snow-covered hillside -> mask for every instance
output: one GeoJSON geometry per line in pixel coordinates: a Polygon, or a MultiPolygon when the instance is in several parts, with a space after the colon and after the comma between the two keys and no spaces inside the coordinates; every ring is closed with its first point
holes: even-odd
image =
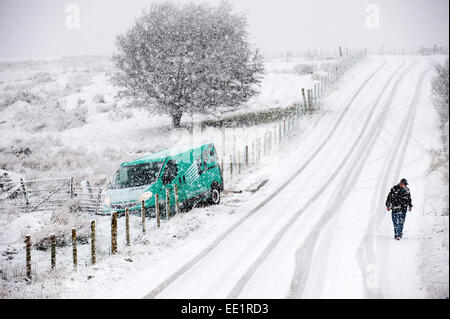
{"type": "MultiPolygon", "coordinates": [[[[89,178],[92,185],[104,185],[119,164],[126,160],[185,142],[186,129],[172,129],[170,118],[165,115],[149,113],[145,110],[128,107],[130,102],[118,97],[119,89],[112,84],[111,77],[115,71],[111,59],[104,57],[68,57],[55,60],[0,61],[0,167],[1,168],[22,174],[28,179],[50,177],[73,176],[78,181],[84,178],[89,178]],[[29,154],[23,154],[23,149],[29,149],[29,154]]],[[[260,94],[235,112],[248,112],[277,107],[287,107],[301,100],[301,88],[311,88],[314,82],[312,74],[300,75],[294,71],[296,66],[303,64],[316,65],[317,74],[329,69],[334,60],[321,60],[307,61],[300,59],[274,60],[266,62],[266,71],[260,89],[260,94]]],[[[182,117],[182,122],[187,123],[192,119],[188,114],[182,117]]],[[[194,120],[198,120],[206,116],[196,114],[194,120]]]]}

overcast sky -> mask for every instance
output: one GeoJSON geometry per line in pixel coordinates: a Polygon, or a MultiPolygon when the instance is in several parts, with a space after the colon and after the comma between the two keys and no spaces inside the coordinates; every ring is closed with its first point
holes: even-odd
{"type": "MultiPolygon", "coordinates": [[[[251,44],[265,52],[291,51],[308,49],[335,48],[340,45],[345,47],[414,46],[449,45],[449,0],[229,0],[237,11],[246,12],[248,20],[251,44]]],[[[129,0],[0,0],[0,59],[36,57],[55,57],[67,55],[111,55],[115,50],[115,37],[132,26],[136,17],[151,3],[161,1],[129,0]]],[[[200,1],[194,0],[193,3],[206,2],[217,4],[220,0],[200,1]]],[[[189,1],[174,0],[175,4],[189,1]]]]}

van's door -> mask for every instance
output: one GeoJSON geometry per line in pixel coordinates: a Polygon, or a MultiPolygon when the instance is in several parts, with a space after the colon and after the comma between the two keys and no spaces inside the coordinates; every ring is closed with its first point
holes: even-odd
{"type": "Polygon", "coordinates": [[[185,173],[186,183],[185,188],[186,186],[186,195],[188,199],[194,199],[198,197],[205,192],[204,185],[203,185],[201,176],[203,172],[203,167],[201,155],[201,150],[202,149],[198,148],[191,151],[191,159],[190,164],[185,173]]]}
{"type": "Polygon", "coordinates": [[[176,185],[178,190],[178,198],[180,206],[181,207],[184,201],[185,203],[186,199],[186,189],[187,191],[186,183],[186,179],[184,173],[186,170],[186,166],[188,166],[187,164],[182,162],[178,162],[177,161],[178,171],[177,175],[173,182],[174,186],[176,185]]]}
{"type": "Polygon", "coordinates": [[[213,182],[215,181],[220,182],[220,170],[218,166],[218,160],[216,152],[212,143],[203,149],[202,156],[202,161],[204,166],[202,176],[202,182],[206,191],[209,191],[213,182]]]}

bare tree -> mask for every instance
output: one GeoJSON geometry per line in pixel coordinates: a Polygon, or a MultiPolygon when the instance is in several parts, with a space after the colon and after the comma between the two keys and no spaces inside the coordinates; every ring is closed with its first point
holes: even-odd
{"type": "Polygon", "coordinates": [[[232,7],[224,1],[215,8],[206,4],[197,5],[190,3],[180,7],[168,2],[153,5],[138,18],[134,26],[127,32],[117,38],[118,52],[113,58],[119,70],[115,77],[117,84],[125,88],[124,93],[134,99],[137,104],[146,106],[153,110],[165,112],[171,115],[174,127],[179,127],[183,112],[195,112],[210,113],[219,108],[235,108],[257,93],[255,85],[259,83],[263,65],[258,51],[252,51],[248,42],[247,25],[245,16],[234,13],[232,7]]]}

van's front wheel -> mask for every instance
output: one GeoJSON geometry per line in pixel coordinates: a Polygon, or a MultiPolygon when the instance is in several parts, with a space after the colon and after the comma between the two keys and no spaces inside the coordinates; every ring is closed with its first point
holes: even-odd
{"type": "Polygon", "coordinates": [[[212,186],[211,188],[209,201],[211,204],[218,205],[220,202],[220,191],[219,187],[215,186],[212,186]]]}

